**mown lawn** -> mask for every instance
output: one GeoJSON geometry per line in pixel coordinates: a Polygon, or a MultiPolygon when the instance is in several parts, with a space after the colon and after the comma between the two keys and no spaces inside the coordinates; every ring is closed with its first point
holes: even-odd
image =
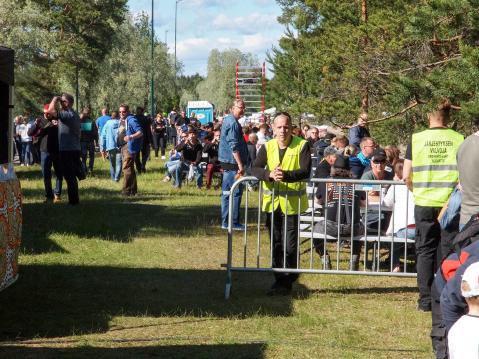
{"type": "Polygon", "coordinates": [[[24,221],[20,279],[15,285],[0,293],[0,358],[347,358],[432,358],[429,336],[430,316],[415,310],[417,292],[414,279],[380,278],[354,276],[302,275],[291,296],[269,297],[264,294],[273,281],[270,274],[234,274],[232,299],[224,301],[225,270],[220,267],[226,261],[226,233],[219,228],[219,191],[198,191],[193,185],[184,187],[181,191],[172,190],[170,183],[163,183],[163,161],[152,159],[147,172],[139,177],[139,196],[126,200],[119,195],[121,185],[109,181],[107,164],[97,159],[95,176],[80,183],[81,206],[71,207],[65,203],[43,204],[43,185],[38,167],[17,168],[24,195],[24,221]]]}

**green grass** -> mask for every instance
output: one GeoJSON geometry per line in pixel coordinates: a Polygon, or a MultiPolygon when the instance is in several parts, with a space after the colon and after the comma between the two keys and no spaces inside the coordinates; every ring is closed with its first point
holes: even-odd
{"type": "MultiPolygon", "coordinates": [[[[97,159],[96,175],[80,183],[81,206],[71,207],[66,204],[43,204],[43,186],[38,167],[17,168],[24,195],[24,219],[22,252],[20,258],[20,278],[16,284],[0,293],[0,358],[348,358],[432,358],[429,337],[430,316],[415,310],[417,294],[415,279],[377,278],[356,276],[302,275],[292,296],[270,298],[264,294],[272,282],[271,274],[233,273],[233,296],[228,302],[223,299],[225,272],[220,266],[226,259],[226,234],[219,229],[219,191],[198,191],[192,184],[177,192],[163,182],[162,160],[149,161],[148,173],[138,177],[139,196],[126,200],[119,195],[121,185],[109,181],[107,164],[97,159]]],[[[235,246],[235,258],[242,259],[240,239],[235,246]]],[[[262,261],[268,256],[266,249],[262,254],[262,261]]],[[[248,252],[254,252],[251,242],[248,252]]]]}

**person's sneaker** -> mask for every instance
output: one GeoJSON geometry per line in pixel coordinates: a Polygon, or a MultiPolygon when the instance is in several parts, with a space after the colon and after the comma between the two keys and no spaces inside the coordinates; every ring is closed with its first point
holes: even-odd
{"type": "Polygon", "coordinates": [[[164,160],[166,159],[165,156],[161,156],[161,159],[164,160]]]}
{"type": "Polygon", "coordinates": [[[232,229],[236,231],[243,231],[247,228],[242,224],[233,224],[233,228],[232,229]]]}
{"type": "Polygon", "coordinates": [[[55,195],[53,201],[53,203],[60,203],[61,201],[61,196],[57,195],[55,195]]]}
{"type": "Polygon", "coordinates": [[[171,177],[169,176],[165,176],[165,179],[164,177],[163,182],[165,182],[165,183],[170,181],[171,179],[171,177]]]}
{"type": "Polygon", "coordinates": [[[222,225],[221,224],[221,229],[226,230],[228,230],[228,226],[222,225]]]}

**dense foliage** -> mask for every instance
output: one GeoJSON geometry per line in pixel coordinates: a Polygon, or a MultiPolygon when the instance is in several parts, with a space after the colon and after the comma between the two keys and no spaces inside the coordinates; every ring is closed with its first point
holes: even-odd
{"type": "Polygon", "coordinates": [[[358,114],[363,111],[368,112],[371,120],[384,118],[408,108],[397,117],[371,125],[375,136],[392,143],[400,142],[417,127],[425,126],[425,114],[445,96],[461,109],[454,113],[455,126],[465,130],[470,127],[470,120],[479,110],[479,101],[477,97],[479,53],[477,46],[479,39],[479,2],[475,0],[448,1],[444,0],[415,1],[409,0],[363,0],[355,1],[339,0],[334,2],[326,0],[277,0],[284,12],[279,20],[289,29],[278,45],[269,55],[269,62],[273,65],[274,77],[270,85],[273,101],[297,115],[306,112],[317,114],[319,122],[334,122],[342,125],[353,123],[358,114]]]}
{"type": "Polygon", "coordinates": [[[155,61],[152,65],[150,57],[151,30],[148,17],[143,14],[133,18],[127,14],[126,0],[109,0],[105,1],[87,0],[74,2],[62,0],[0,0],[0,38],[3,45],[15,49],[16,84],[15,89],[16,107],[19,111],[28,110],[37,111],[44,102],[50,99],[52,95],[65,91],[75,94],[78,80],[79,94],[79,107],[91,106],[95,110],[104,105],[109,105],[115,108],[121,101],[150,108],[150,81],[152,70],[155,78],[155,109],[166,110],[177,104],[182,89],[175,85],[175,75],[173,63],[168,54],[165,44],[155,39],[154,46],[155,61]]]}

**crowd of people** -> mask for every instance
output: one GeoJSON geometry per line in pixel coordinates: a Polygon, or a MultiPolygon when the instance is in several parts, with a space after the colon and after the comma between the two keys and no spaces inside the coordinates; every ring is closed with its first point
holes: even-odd
{"type": "MultiPolygon", "coordinates": [[[[221,228],[228,229],[231,220],[233,230],[246,230],[239,217],[243,185],[231,191],[234,181],[248,173],[262,181],[262,210],[268,214],[266,224],[272,239],[273,268],[297,268],[298,214],[309,208],[304,181],[310,178],[359,179],[366,181],[389,180],[404,181],[407,186],[395,185],[382,186],[381,190],[355,191],[352,184],[321,183],[315,186],[314,200],[325,208],[324,216],[314,227],[314,231],[331,235],[357,235],[366,226],[384,234],[415,240],[417,279],[419,291],[418,311],[432,311],[433,325],[431,336],[437,358],[447,358],[446,333],[456,321],[466,328],[476,322],[474,315],[468,320],[457,321],[467,310],[467,305],[477,308],[479,269],[470,274],[457,248],[457,237],[463,236],[461,249],[477,262],[479,258],[479,246],[474,242],[479,233],[478,177],[470,164],[476,159],[478,132],[464,140],[462,135],[448,128],[451,105],[447,100],[429,114],[429,129],[413,135],[402,157],[399,147],[390,145],[381,147],[368,130],[367,114],[362,114],[346,135],[342,130],[326,126],[294,125],[290,115],[284,112],[277,113],[273,119],[266,117],[255,123],[247,122],[244,117],[245,103],[240,99],[235,100],[230,110],[210,123],[201,123],[193,113],[188,117],[185,112],[174,109],[169,113],[160,113],[152,118],[139,106],[132,114],[128,105],[122,103],[117,111],[101,110],[101,116],[94,120],[88,107],[78,114],[72,109],[73,97],[68,94],[54,97],[44,108],[43,117],[16,116],[15,121],[15,147],[21,167],[40,162],[44,179],[46,201],[61,202],[63,178],[68,186],[68,204],[79,204],[78,181],[95,174],[96,149],[110,164],[111,181],[119,182],[123,175],[122,196],[135,196],[138,191],[136,173],[146,173],[151,154],[163,160],[166,174],[163,180],[180,190],[185,180],[194,181],[199,189],[212,187],[214,174],[220,174],[221,196],[221,228]],[[370,215],[367,224],[362,220],[360,208],[366,200],[378,202],[394,211],[397,215],[380,219],[370,215]],[[448,205],[457,192],[461,195],[460,206],[448,205]],[[228,207],[230,195],[234,197],[231,214],[228,207]],[[445,214],[449,221],[441,227],[440,220],[445,214]],[[465,283],[457,276],[469,273],[465,283]],[[57,184],[52,188],[52,168],[57,184]]],[[[289,294],[298,273],[275,272],[275,281],[267,294],[289,294]]],[[[358,270],[361,250],[360,242],[353,242],[352,247],[351,270],[358,270]]],[[[321,257],[325,267],[330,267],[329,255],[322,241],[314,241],[314,248],[321,257]]],[[[452,330],[454,337],[451,347],[460,352],[458,329],[452,330]]],[[[393,252],[394,271],[402,271],[399,255],[393,252]]]]}

